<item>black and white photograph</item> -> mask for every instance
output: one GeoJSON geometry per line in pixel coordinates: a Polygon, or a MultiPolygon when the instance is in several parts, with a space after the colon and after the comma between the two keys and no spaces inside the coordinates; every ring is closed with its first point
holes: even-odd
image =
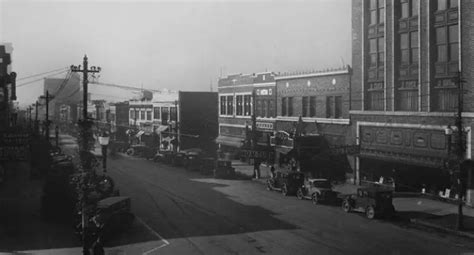
{"type": "Polygon", "coordinates": [[[260,254],[461,255],[474,254],[474,170],[472,129],[474,125],[474,0],[0,0],[0,255],[195,255],[260,254]]]}

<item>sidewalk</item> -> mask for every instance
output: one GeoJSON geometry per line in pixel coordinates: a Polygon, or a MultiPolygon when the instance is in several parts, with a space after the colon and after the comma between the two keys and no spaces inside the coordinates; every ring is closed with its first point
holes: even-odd
{"type": "MultiPolygon", "coordinates": [[[[455,230],[458,210],[458,205],[450,201],[444,201],[420,194],[416,193],[394,193],[393,203],[397,212],[398,219],[402,221],[409,222],[421,226],[470,238],[474,238],[474,208],[463,206],[464,231],[459,231],[455,230]]],[[[245,162],[234,160],[232,165],[238,173],[249,176],[253,176],[253,166],[249,165],[245,162]]],[[[357,190],[360,186],[347,183],[333,186],[335,191],[342,195],[355,194],[357,190]]],[[[263,165],[261,167],[261,179],[252,179],[266,185],[266,181],[270,176],[270,168],[263,165]]]]}

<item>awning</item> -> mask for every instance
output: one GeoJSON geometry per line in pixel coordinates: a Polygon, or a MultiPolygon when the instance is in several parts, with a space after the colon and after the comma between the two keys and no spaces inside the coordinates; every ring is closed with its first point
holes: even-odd
{"type": "Polygon", "coordinates": [[[243,144],[244,139],[242,138],[233,137],[225,136],[220,136],[215,139],[216,143],[225,145],[229,146],[236,147],[240,148],[243,144]]]}
{"type": "Polygon", "coordinates": [[[145,131],[141,130],[136,134],[136,137],[139,137],[145,133],[145,131]]]}
{"type": "Polygon", "coordinates": [[[275,151],[279,153],[287,155],[285,154],[287,154],[294,149],[291,147],[282,147],[276,146],[275,149],[275,151]]]}
{"type": "Polygon", "coordinates": [[[155,130],[155,133],[158,134],[159,134],[169,128],[167,127],[169,126],[163,125],[158,126],[155,130]]]}

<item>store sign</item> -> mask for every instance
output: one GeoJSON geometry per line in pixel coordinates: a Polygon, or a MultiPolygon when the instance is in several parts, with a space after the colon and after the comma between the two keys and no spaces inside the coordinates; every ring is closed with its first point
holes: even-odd
{"type": "Polygon", "coordinates": [[[29,152],[30,135],[27,133],[4,133],[1,135],[0,146],[0,160],[4,161],[5,160],[25,160],[28,158],[29,152]]]}
{"type": "Polygon", "coordinates": [[[273,130],[273,123],[265,122],[256,122],[257,129],[269,130],[273,130]]]}
{"type": "Polygon", "coordinates": [[[270,138],[270,144],[273,146],[288,147],[293,148],[294,146],[294,141],[287,132],[283,131],[277,131],[275,135],[270,138]]]}

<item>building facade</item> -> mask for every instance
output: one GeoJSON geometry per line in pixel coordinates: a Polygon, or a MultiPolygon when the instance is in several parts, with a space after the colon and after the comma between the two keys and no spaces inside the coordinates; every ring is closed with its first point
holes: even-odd
{"type": "Polygon", "coordinates": [[[351,91],[351,109],[352,133],[360,144],[360,154],[356,161],[357,179],[378,180],[382,177],[394,179],[400,186],[419,191],[423,187],[433,192],[451,188],[452,170],[447,169],[446,162],[453,150],[455,141],[460,141],[455,137],[455,113],[458,109],[458,96],[460,92],[464,100],[462,111],[466,150],[464,154],[465,159],[471,159],[472,149],[472,137],[471,132],[474,108],[470,102],[474,94],[471,88],[474,78],[473,64],[474,20],[474,2],[455,0],[405,0],[401,1],[373,0],[367,1],[357,0],[352,2],[353,73],[351,91]],[[456,80],[460,75],[465,80],[463,92],[459,89],[456,80]]]}
{"type": "Polygon", "coordinates": [[[337,167],[324,166],[323,158],[329,159],[330,149],[354,143],[350,136],[350,121],[349,117],[350,97],[349,91],[351,84],[351,70],[349,66],[343,68],[316,72],[296,73],[284,73],[275,77],[276,87],[277,114],[275,128],[276,134],[272,142],[275,147],[276,155],[276,161],[279,167],[284,167],[294,160],[298,161],[300,170],[317,176],[324,177],[344,178],[344,172],[350,168],[346,158],[341,155],[341,159],[332,161],[333,166],[337,163],[337,167]]]}
{"type": "Polygon", "coordinates": [[[231,157],[237,156],[248,137],[252,126],[252,116],[255,110],[256,116],[256,128],[260,131],[259,144],[264,145],[268,143],[269,136],[273,134],[276,114],[276,96],[274,75],[271,71],[266,73],[229,75],[228,77],[219,79],[218,84],[219,106],[219,135],[216,141],[221,151],[225,153],[230,153],[231,157]]]}

